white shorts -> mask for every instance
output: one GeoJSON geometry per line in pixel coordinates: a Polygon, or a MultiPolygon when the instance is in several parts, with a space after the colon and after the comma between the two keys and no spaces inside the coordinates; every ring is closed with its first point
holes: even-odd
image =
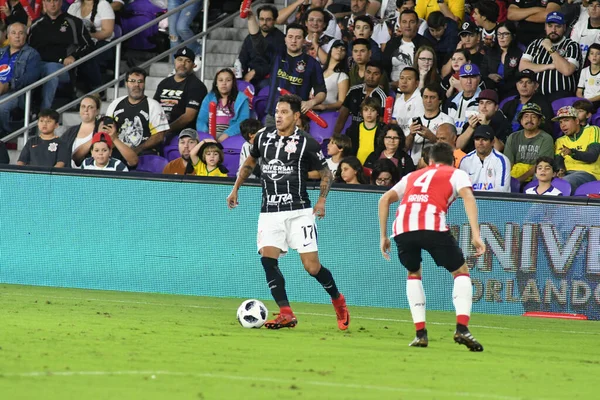
{"type": "Polygon", "coordinates": [[[261,213],[258,220],[257,247],[259,251],[264,247],[270,246],[278,248],[283,252],[288,252],[288,247],[296,250],[300,253],[318,252],[316,226],[312,208],[305,209],[267,213],[261,213]]]}

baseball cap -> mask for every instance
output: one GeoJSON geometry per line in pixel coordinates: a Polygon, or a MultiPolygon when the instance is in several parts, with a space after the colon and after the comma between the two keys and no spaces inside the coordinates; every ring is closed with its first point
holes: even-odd
{"type": "Polygon", "coordinates": [[[197,141],[199,140],[198,132],[194,129],[190,128],[186,128],[181,131],[179,135],[179,139],[183,138],[184,137],[189,137],[197,141]]]}
{"type": "Polygon", "coordinates": [[[573,118],[577,119],[578,118],[578,114],[575,108],[571,106],[562,106],[558,111],[556,115],[552,120],[552,121],[556,122],[563,118],[573,118]]]}
{"type": "Polygon", "coordinates": [[[523,69],[525,70],[520,71],[517,76],[518,80],[522,79],[523,78],[527,78],[531,80],[533,82],[537,82],[536,75],[536,73],[531,70],[527,69],[523,69]]]}
{"type": "Polygon", "coordinates": [[[554,11],[554,12],[549,13],[546,18],[546,23],[557,23],[555,24],[565,25],[565,18],[563,14],[559,12],[554,11]]]}
{"type": "Polygon", "coordinates": [[[113,143],[112,139],[109,134],[108,134],[104,132],[98,132],[93,135],[92,140],[92,145],[98,142],[104,142],[106,143],[108,147],[112,149],[113,145],[113,143]]]}
{"type": "Polygon", "coordinates": [[[338,47],[346,47],[346,45],[344,41],[340,40],[335,40],[331,46],[331,48],[338,47]]]}
{"type": "Polygon", "coordinates": [[[468,34],[476,33],[480,30],[479,29],[473,22],[467,21],[462,24],[462,25],[459,32],[459,36],[464,33],[470,33],[468,34]]]}
{"type": "Polygon", "coordinates": [[[195,60],[195,54],[191,49],[187,47],[184,47],[180,49],[175,53],[174,58],[180,57],[181,56],[186,57],[193,61],[195,60]]]}
{"type": "Polygon", "coordinates": [[[493,128],[488,125],[478,125],[474,130],[473,137],[476,138],[483,138],[487,140],[493,140],[495,136],[495,132],[494,132],[493,128]]]}
{"type": "Polygon", "coordinates": [[[538,104],[534,103],[526,103],[522,108],[517,117],[517,120],[520,121],[522,117],[525,113],[532,113],[537,115],[541,117],[542,121],[544,120],[544,116],[542,112],[541,108],[538,104]]]}
{"type": "Polygon", "coordinates": [[[480,71],[477,65],[475,64],[465,64],[460,67],[459,73],[459,77],[477,76],[480,75],[480,71]]]}
{"type": "Polygon", "coordinates": [[[490,89],[486,89],[482,91],[481,91],[479,95],[476,100],[478,101],[481,100],[488,100],[492,101],[498,105],[499,101],[498,95],[495,90],[490,89]]]}

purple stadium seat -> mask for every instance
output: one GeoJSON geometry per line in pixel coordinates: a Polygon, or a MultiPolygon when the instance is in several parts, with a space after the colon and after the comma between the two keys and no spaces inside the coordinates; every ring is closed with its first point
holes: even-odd
{"type": "Polygon", "coordinates": [[[201,141],[205,139],[214,139],[208,132],[204,132],[198,131],[199,141],[201,141]]]}
{"type": "Polygon", "coordinates": [[[511,177],[511,193],[521,193],[520,187],[521,189],[521,184],[519,180],[513,177],[511,177]]]}
{"type": "Polygon", "coordinates": [[[144,155],[138,157],[138,163],[136,169],[137,172],[147,172],[161,174],[169,161],[165,158],[155,155],[144,155]]]}
{"type": "Polygon", "coordinates": [[[232,149],[238,151],[236,152],[240,152],[243,145],[246,141],[242,135],[235,135],[229,137],[222,142],[223,148],[226,149],[232,149]]]}
{"type": "Polygon", "coordinates": [[[580,185],[575,191],[574,196],[586,196],[592,194],[599,195],[600,193],[600,181],[592,181],[594,182],[590,182],[580,185]]]}
{"type": "Polygon", "coordinates": [[[250,87],[252,93],[255,93],[255,90],[253,85],[252,84],[241,79],[238,79],[237,82],[237,87],[239,92],[244,92],[244,90],[248,87],[250,87]]]}
{"type": "Polygon", "coordinates": [[[591,119],[590,124],[596,126],[600,126],[600,109],[595,113],[597,114],[592,115],[591,119]]]}
{"type": "Polygon", "coordinates": [[[122,36],[123,35],[123,31],[120,25],[116,24],[114,26],[114,37],[110,40],[116,39],[122,36]]]}
{"type": "Polygon", "coordinates": [[[164,156],[169,162],[174,160],[180,157],[181,156],[178,149],[178,146],[169,145],[164,147],[163,152],[164,156]]]}
{"type": "Polygon", "coordinates": [[[258,94],[255,95],[253,102],[252,107],[254,111],[258,117],[258,119],[262,121],[266,115],[266,109],[270,88],[267,86],[260,90],[258,94]]]}
{"type": "MultiPolygon", "coordinates": [[[[568,181],[558,178],[553,178],[552,183],[553,186],[562,192],[564,196],[570,196],[571,194],[572,189],[570,184],[568,181]]],[[[538,184],[537,180],[534,179],[534,180],[525,185],[524,189],[522,190],[524,191],[532,187],[534,187],[538,184]]]]}
{"type": "Polygon", "coordinates": [[[514,96],[510,96],[502,100],[499,105],[499,109],[501,110],[504,105],[509,101],[517,97],[516,95],[512,95],[514,96]]]}
{"type": "Polygon", "coordinates": [[[241,149],[245,141],[242,135],[235,135],[226,139],[222,142],[224,155],[224,165],[229,171],[227,176],[235,177],[238,170],[239,164],[239,160],[241,149]]]}
{"type": "Polygon", "coordinates": [[[325,140],[330,139],[333,134],[333,130],[339,114],[339,112],[324,112],[319,114],[321,118],[327,122],[328,126],[327,128],[323,128],[316,124],[312,119],[309,124],[310,126],[310,133],[312,137],[320,143],[323,143],[325,140]]]}
{"type": "MultiPolygon", "coordinates": [[[[145,24],[155,19],[158,15],[168,10],[155,6],[150,0],[136,0],[127,4],[123,11],[120,24],[122,28],[122,33],[126,34],[145,24]]],[[[151,40],[158,32],[158,25],[155,25],[143,31],[126,41],[127,48],[138,50],[147,50],[154,49],[157,45],[151,40]]]]}

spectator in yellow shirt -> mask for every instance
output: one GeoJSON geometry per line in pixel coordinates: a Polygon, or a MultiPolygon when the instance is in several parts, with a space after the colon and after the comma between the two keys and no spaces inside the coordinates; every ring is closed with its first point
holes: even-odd
{"type": "Polygon", "coordinates": [[[425,19],[433,12],[438,11],[442,12],[447,17],[459,23],[464,19],[465,9],[465,0],[419,0],[416,5],[415,10],[420,18],[425,19]]]}

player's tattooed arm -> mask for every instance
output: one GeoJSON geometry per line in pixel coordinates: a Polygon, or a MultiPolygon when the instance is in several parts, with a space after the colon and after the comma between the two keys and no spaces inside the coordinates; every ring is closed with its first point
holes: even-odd
{"type": "Polygon", "coordinates": [[[333,180],[333,176],[331,170],[327,167],[324,168],[320,170],[319,169],[319,173],[321,178],[320,188],[320,192],[319,197],[324,198],[326,198],[328,194],[332,184],[333,180]]]}

